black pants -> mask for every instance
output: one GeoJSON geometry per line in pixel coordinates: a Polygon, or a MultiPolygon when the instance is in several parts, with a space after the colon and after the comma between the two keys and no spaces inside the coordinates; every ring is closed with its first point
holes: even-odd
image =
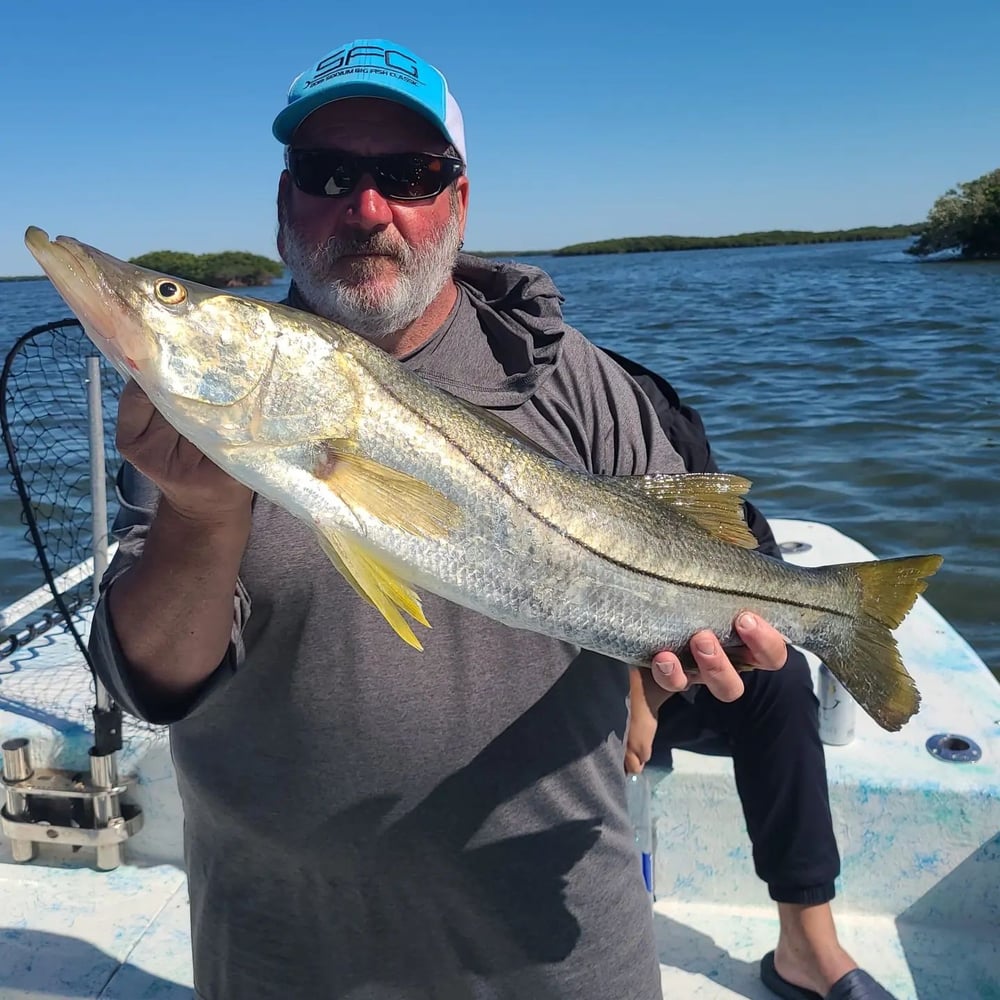
{"type": "Polygon", "coordinates": [[[752,846],[756,873],[768,886],[772,900],[804,904],[827,902],[835,896],[834,881],[840,870],[840,858],[832,826],[823,746],[818,736],[818,708],[807,663],[801,653],[791,648],[785,668],[775,672],[755,671],[744,674],[745,694],[733,703],[721,703],[703,686],[691,698],[673,696],[661,708],[651,763],[667,764],[671,747],[733,756],[736,784],[752,846]]]}

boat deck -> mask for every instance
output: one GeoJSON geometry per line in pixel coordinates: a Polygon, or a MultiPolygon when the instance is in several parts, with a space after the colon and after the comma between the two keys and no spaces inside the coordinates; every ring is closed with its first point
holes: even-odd
{"type": "MultiPolygon", "coordinates": [[[[923,694],[923,710],[898,734],[885,734],[859,712],[852,744],[827,749],[831,799],[844,866],[834,907],[843,943],[899,1000],[1000,997],[1000,686],[975,654],[926,601],[921,600],[897,634],[902,653],[923,694]],[[935,733],[957,733],[975,740],[983,754],[976,763],[947,763],[930,755],[924,743],[935,733]]],[[[8,841],[0,837],[0,1000],[76,997],[173,1000],[192,995],[186,885],[181,862],[179,810],[165,731],[129,724],[119,770],[137,774],[131,797],[145,810],[145,828],[128,846],[127,863],[111,873],[94,870],[92,853],[46,844],[32,863],[13,864],[8,841]]],[[[777,912],[754,874],[729,758],[675,752],[672,771],[654,771],[654,814],[658,831],[656,927],[665,997],[771,999],[758,977],[759,959],[777,941],[777,912]]],[[[88,756],[89,677],[69,637],[55,628],[0,663],[0,738],[29,737],[34,764],[83,768],[88,756]]],[[[869,558],[865,549],[826,526],[796,521],[774,521],[777,537],[811,544],[795,561],[817,563],[869,558]]]]}

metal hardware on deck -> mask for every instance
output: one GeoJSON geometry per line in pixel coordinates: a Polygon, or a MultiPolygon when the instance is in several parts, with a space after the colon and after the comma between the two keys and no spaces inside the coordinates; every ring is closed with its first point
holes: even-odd
{"type": "Polygon", "coordinates": [[[118,778],[116,754],[90,754],[90,774],[50,768],[31,769],[28,739],[18,738],[2,743],[5,803],[0,812],[0,830],[11,840],[13,861],[20,862],[33,860],[38,843],[52,842],[96,849],[96,868],[110,870],[122,864],[123,843],[143,827],[143,815],[139,808],[121,800],[129,785],[118,778]]]}
{"type": "Polygon", "coordinates": [[[969,737],[950,733],[939,733],[928,739],[925,745],[931,755],[948,762],[975,762],[982,758],[982,750],[976,742],[969,737]]]}
{"type": "MultiPolygon", "coordinates": [[[[61,625],[64,620],[61,612],[45,612],[39,619],[24,627],[20,632],[13,634],[0,635],[0,660],[8,658],[56,625],[61,625]]],[[[75,611],[83,605],[80,597],[66,603],[70,611],[75,611]]]]}
{"type": "Polygon", "coordinates": [[[791,554],[799,554],[811,550],[812,546],[810,543],[798,541],[787,541],[779,544],[779,548],[781,552],[791,554]]]}
{"type": "MultiPolygon", "coordinates": [[[[1,814],[5,826],[8,814],[13,822],[29,822],[26,796],[15,787],[29,780],[32,776],[27,750],[28,741],[24,739],[17,739],[4,742],[2,746],[3,768],[3,779],[5,787],[5,804],[1,814]]],[[[13,861],[20,862],[30,860],[35,853],[32,844],[11,838],[13,861]]]]}

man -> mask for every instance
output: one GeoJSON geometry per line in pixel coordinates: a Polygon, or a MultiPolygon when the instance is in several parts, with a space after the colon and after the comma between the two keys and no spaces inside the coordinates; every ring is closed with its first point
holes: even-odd
{"type": "MultiPolygon", "coordinates": [[[[540,636],[508,629],[429,595],[423,605],[432,624],[422,655],[403,645],[333,569],[305,526],[228,477],[167,425],[139,390],[129,385],[120,403],[118,444],[128,462],[121,481],[120,546],[95,617],[91,646],[101,677],[122,703],[140,717],[171,724],[171,744],[183,805],[197,996],[210,1000],[512,997],[653,1000],[661,995],[650,913],[635,864],[620,775],[628,674],[623,665],[540,636]]],[[[573,467],[618,475],[682,469],[647,398],[625,373],[563,322],[554,285],[537,269],[506,267],[459,255],[469,194],[462,118],[442,75],[406,49],[382,40],[363,40],[335,50],[296,79],[272,130],[288,149],[278,191],[279,249],[293,276],[290,303],[337,320],[376,342],[431,382],[490,409],[573,467]]],[[[743,683],[711,633],[698,633],[692,649],[706,687],[725,703],[741,695],[743,683]]],[[[768,624],[740,620],[744,659],[768,670],[783,666],[785,642],[768,624]]],[[[656,656],[656,679],[670,692],[687,686],[676,655],[656,656]]]]}

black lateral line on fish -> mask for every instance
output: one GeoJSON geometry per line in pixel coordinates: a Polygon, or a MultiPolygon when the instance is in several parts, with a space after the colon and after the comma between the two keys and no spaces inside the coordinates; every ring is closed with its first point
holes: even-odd
{"type": "Polygon", "coordinates": [[[523,506],[536,520],[562,535],[586,551],[613,565],[651,579],[695,590],[778,603],[793,607],[849,618],[848,613],[823,606],[788,598],[779,598],[677,579],[634,567],[602,552],[548,519],[524,500],[514,495],[504,482],[497,478],[490,470],[479,463],[471,456],[439,426],[431,421],[426,415],[419,413],[402,399],[384,382],[381,387],[393,400],[407,411],[419,417],[427,427],[439,434],[446,442],[461,453],[471,464],[510,498],[523,506]]]}

